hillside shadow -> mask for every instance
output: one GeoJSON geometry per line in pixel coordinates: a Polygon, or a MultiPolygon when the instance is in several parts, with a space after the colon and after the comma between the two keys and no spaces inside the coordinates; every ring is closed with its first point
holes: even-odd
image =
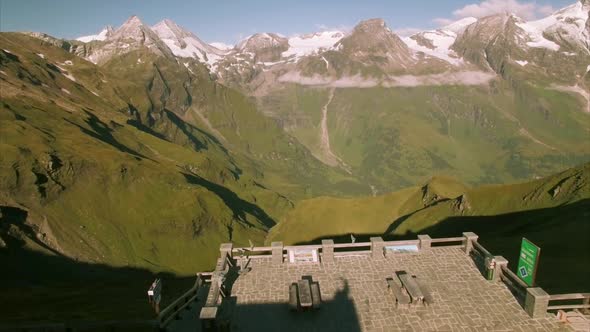
{"type": "Polygon", "coordinates": [[[63,118],[66,122],[79,128],[83,133],[103,142],[113,147],[119,151],[125,153],[127,153],[133,156],[138,160],[145,159],[153,160],[121,143],[112,135],[113,131],[108,125],[103,122],[97,117],[89,111],[84,110],[88,117],[85,122],[90,126],[91,130],[87,129],[68,119],[63,118]]]}
{"type": "MultiPolygon", "coordinates": [[[[323,299],[319,309],[306,311],[291,311],[288,303],[259,303],[237,304],[237,299],[233,297],[227,297],[222,305],[221,319],[232,322],[226,324],[231,326],[231,331],[256,331],[267,332],[281,331],[285,332],[296,331],[310,331],[335,332],[346,331],[355,332],[362,331],[356,308],[350,296],[350,288],[346,280],[343,280],[344,285],[342,289],[337,291],[330,300],[323,299]]],[[[285,293],[288,290],[285,284],[285,293]]]]}
{"type": "Polygon", "coordinates": [[[547,208],[490,216],[459,216],[449,217],[436,224],[421,231],[422,234],[428,234],[432,237],[440,237],[457,236],[466,231],[471,231],[479,235],[479,242],[494,255],[504,256],[509,262],[509,268],[514,271],[517,267],[522,237],[527,238],[541,248],[540,260],[537,275],[537,284],[550,293],[586,292],[590,290],[590,225],[590,199],[584,199],[576,202],[551,208],[547,208]]]}
{"type": "MultiPolygon", "coordinates": [[[[516,270],[522,237],[526,237],[541,248],[540,262],[537,273],[537,284],[551,294],[561,293],[584,292],[590,290],[590,253],[590,199],[584,199],[573,203],[550,208],[546,208],[489,216],[456,216],[448,217],[416,233],[409,232],[400,235],[389,233],[383,234],[377,233],[355,234],[356,242],[369,242],[370,237],[379,236],[387,241],[406,240],[416,240],[418,234],[427,234],[434,238],[461,236],[463,232],[471,231],[479,236],[479,242],[494,255],[503,256],[509,261],[509,269],[516,270]]],[[[350,234],[335,234],[331,236],[323,236],[308,241],[296,243],[297,245],[312,244],[321,244],[321,239],[333,239],[335,243],[351,243],[350,234]]],[[[473,262],[479,267],[484,263],[477,259],[473,262]]],[[[389,231],[396,230],[390,227],[389,231]]]]}
{"type": "Polygon", "coordinates": [[[179,117],[173,112],[168,110],[164,110],[166,116],[172,124],[182,131],[185,136],[192,142],[194,146],[197,151],[208,148],[207,144],[199,140],[192,132],[195,131],[217,145],[227,155],[228,151],[215,136],[188,123],[183,120],[179,117]]]}
{"type": "Polygon", "coordinates": [[[189,183],[198,185],[204,187],[215,194],[223,200],[226,205],[233,211],[234,218],[251,227],[255,226],[247,220],[247,214],[251,215],[257,218],[265,227],[270,228],[276,224],[276,223],[262,208],[239,197],[236,193],[225,187],[207,180],[197,175],[181,172],[181,173],[189,183]]]}
{"type": "Polygon", "coordinates": [[[6,324],[29,322],[56,322],[89,321],[118,319],[133,320],[154,319],[155,314],[147,300],[147,290],[155,278],[162,278],[163,285],[161,309],[194,285],[195,278],[179,276],[172,273],[154,273],[146,269],[133,267],[115,267],[104,264],[83,262],[64,256],[34,238],[35,230],[25,224],[26,214],[20,209],[3,206],[0,221],[0,237],[4,242],[4,246],[0,247],[1,272],[0,277],[0,328],[6,324]],[[40,250],[32,250],[27,243],[40,246],[40,250]]]}

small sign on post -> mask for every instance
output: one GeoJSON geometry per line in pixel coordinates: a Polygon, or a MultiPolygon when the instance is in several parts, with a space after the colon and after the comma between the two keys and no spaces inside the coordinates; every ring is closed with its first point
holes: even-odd
{"type": "Polygon", "coordinates": [[[537,268],[541,249],[537,246],[525,238],[522,239],[522,240],[517,271],[517,276],[529,286],[534,286],[535,282],[537,268]]]}
{"type": "Polygon", "coordinates": [[[289,262],[292,263],[316,263],[319,261],[318,258],[318,250],[316,249],[300,249],[298,250],[289,250],[289,262]]]}
{"type": "Polygon", "coordinates": [[[148,300],[154,309],[157,315],[158,313],[159,315],[159,305],[161,298],[161,294],[162,284],[161,279],[158,278],[153,282],[147,292],[148,296],[148,300]]]}

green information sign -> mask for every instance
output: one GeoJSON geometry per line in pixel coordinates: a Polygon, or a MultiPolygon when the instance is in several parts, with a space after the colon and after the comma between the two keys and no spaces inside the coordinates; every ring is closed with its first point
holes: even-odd
{"type": "Polygon", "coordinates": [[[541,249],[525,238],[522,239],[517,272],[518,277],[526,283],[527,285],[532,286],[534,285],[538,263],[541,249]]]}

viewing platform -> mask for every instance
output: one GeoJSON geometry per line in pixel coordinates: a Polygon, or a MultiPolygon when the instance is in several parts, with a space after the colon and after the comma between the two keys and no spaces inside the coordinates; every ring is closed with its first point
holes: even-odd
{"type": "MultiPolygon", "coordinates": [[[[508,262],[500,256],[493,256],[477,242],[477,235],[465,232],[463,237],[436,239],[421,235],[418,240],[404,241],[384,241],[380,238],[371,238],[371,243],[335,244],[330,240],[324,240],[321,245],[285,246],[276,241],[269,247],[233,248],[231,244],[222,244],[216,270],[201,277],[209,280],[203,284],[197,304],[166,325],[169,331],[229,331],[529,331],[569,331],[576,327],[557,319],[553,309],[576,309],[587,310],[590,294],[570,294],[551,296],[539,288],[527,288],[507,267],[508,262]],[[319,286],[319,303],[301,305],[295,296],[294,283],[305,286],[306,280],[319,286]],[[564,299],[580,299],[582,304],[549,307],[550,300],[564,299]],[[493,257],[495,264],[489,264],[493,257]]],[[[308,289],[305,293],[305,301],[311,301],[308,289]]]]}

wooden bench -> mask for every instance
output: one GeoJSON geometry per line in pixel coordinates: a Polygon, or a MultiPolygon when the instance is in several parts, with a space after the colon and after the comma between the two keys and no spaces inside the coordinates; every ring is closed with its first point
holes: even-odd
{"type": "Polygon", "coordinates": [[[289,288],[289,306],[290,310],[294,311],[298,309],[299,304],[298,297],[297,292],[298,294],[297,287],[297,283],[292,283],[289,288]]]}
{"type": "Polygon", "coordinates": [[[419,287],[423,294],[423,303],[427,305],[433,304],[434,303],[434,299],[431,292],[430,287],[421,280],[415,276],[411,276],[419,287]]]}
{"type": "Polygon", "coordinates": [[[319,288],[319,284],[317,282],[313,282],[311,283],[311,287],[312,305],[313,309],[318,309],[320,308],[321,300],[321,296],[319,288]]]}
{"type": "Polygon", "coordinates": [[[299,306],[302,308],[307,308],[312,307],[313,304],[310,283],[310,281],[306,279],[302,279],[297,282],[297,286],[299,302],[299,306]]]}
{"type": "Polygon", "coordinates": [[[402,272],[404,273],[398,273],[398,276],[404,288],[408,293],[412,299],[412,303],[423,302],[424,296],[420,288],[416,282],[414,278],[412,278],[408,273],[402,272]]]}
{"type": "Polygon", "coordinates": [[[405,305],[409,305],[411,301],[410,302],[410,297],[406,294],[404,292],[400,285],[399,285],[391,278],[387,278],[388,287],[393,294],[396,304],[396,306],[400,304],[405,305]]]}

